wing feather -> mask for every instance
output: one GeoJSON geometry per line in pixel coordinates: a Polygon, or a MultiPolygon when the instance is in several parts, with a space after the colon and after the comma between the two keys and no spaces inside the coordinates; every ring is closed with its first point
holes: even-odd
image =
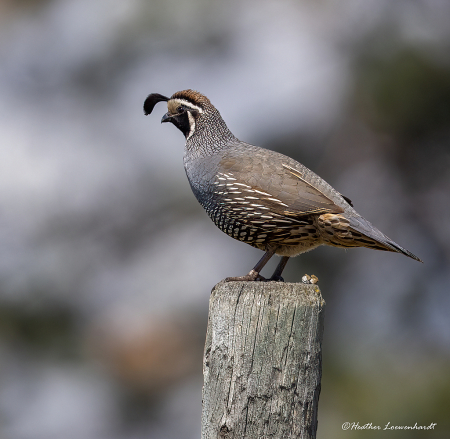
{"type": "MultiPolygon", "coordinates": [[[[315,185],[308,181],[300,170],[283,163],[281,167],[263,159],[256,161],[254,157],[241,157],[237,158],[227,155],[220,162],[220,168],[225,173],[237,178],[240,183],[248,186],[247,191],[249,196],[253,196],[258,199],[254,204],[259,204],[267,208],[272,212],[279,215],[289,217],[298,217],[310,214],[341,213],[345,210],[336,204],[315,185]]],[[[227,197],[234,195],[229,193],[227,197]]]]}

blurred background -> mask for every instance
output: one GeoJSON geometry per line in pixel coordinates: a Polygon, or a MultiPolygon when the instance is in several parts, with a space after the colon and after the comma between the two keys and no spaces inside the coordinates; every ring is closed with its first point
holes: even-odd
{"type": "Polygon", "coordinates": [[[219,109],[232,132],[242,140],[288,154],[308,166],[352,200],[358,212],[392,238],[424,260],[424,265],[400,255],[361,249],[321,248],[290,261],[284,273],[287,281],[298,282],[305,273],[317,275],[327,305],[326,310],[318,438],[367,438],[370,432],[342,431],[343,422],[403,425],[438,423],[434,431],[394,432],[396,438],[447,438],[450,434],[450,49],[450,2],[443,0],[325,0],[163,1],[129,0],[0,0],[0,8],[0,388],[0,437],[6,439],[142,439],[198,438],[200,434],[202,355],[210,289],[223,278],[248,273],[262,253],[226,236],[214,226],[192,195],[182,166],[184,138],[173,126],[159,124],[166,107],[161,103],[150,117],[143,117],[142,102],[151,91],[169,95],[186,88],[200,90],[219,109]]]}

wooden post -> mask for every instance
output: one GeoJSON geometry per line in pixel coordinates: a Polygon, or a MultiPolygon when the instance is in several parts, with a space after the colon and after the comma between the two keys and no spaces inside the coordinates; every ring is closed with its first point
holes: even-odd
{"type": "Polygon", "coordinates": [[[323,330],[323,315],[324,303],[319,288],[315,285],[274,282],[220,282],[211,292],[207,334],[204,355],[203,372],[204,376],[202,424],[202,439],[271,439],[316,438],[317,414],[321,375],[321,346],[323,330]]]}

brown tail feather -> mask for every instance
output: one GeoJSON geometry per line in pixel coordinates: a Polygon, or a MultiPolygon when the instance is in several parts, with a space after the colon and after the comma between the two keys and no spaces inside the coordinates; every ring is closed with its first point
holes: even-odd
{"type": "Polygon", "coordinates": [[[318,217],[318,226],[322,229],[325,242],[330,245],[340,247],[365,247],[374,249],[401,253],[415,260],[422,262],[420,258],[397,244],[373,226],[370,222],[359,216],[355,216],[347,217],[341,214],[323,214],[318,217]]]}

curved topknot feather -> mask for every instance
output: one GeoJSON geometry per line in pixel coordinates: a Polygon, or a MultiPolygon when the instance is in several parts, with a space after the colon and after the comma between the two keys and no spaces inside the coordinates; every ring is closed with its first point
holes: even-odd
{"type": "Polygon", "coordinates": [[[143,110],[144,108],[144,114],[147,115],[151,114],[155,106],[158,102],[165,101],[169,101],[169,98],[160,94],[156,93],[151,93],[146,99],[144,103],[143,110]]]}

